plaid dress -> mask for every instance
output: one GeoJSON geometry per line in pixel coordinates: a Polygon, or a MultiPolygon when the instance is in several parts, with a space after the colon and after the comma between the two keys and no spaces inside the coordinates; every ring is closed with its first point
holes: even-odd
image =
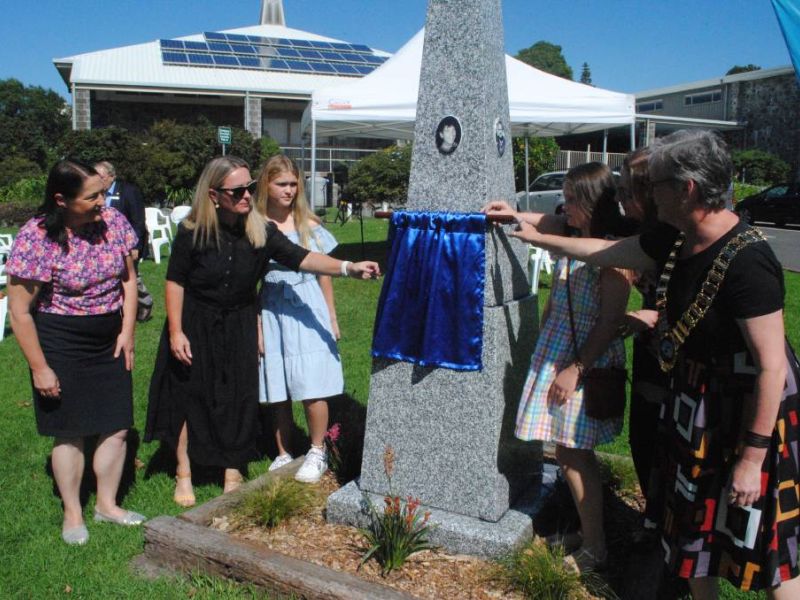
{"type": "MultiPolygon", "coordinates": [[[[571,267],[570,278],[574,318],[579,348],[585,342],[598,317],[599,305],[599,294],[598,290],[599,270],[581,262],[562,258],[557,262],[548,316],[540,333],[523,390],[517,414],[515,436],[523,440],[537,440],[553,442],[569,448],[589,449],[610,441],[621,432],[623,419],[596,420],[587,416],[583,407],[583,388],[580,384],[573,395],[561,406],[549,403],[547,398],[548,392],[558,372],[574,361],[574,354],[566,289],[566,269],[571,267]]],[[[625,352],[622,340],[617,337],[592,367],[625,366],[625,352]]]]}

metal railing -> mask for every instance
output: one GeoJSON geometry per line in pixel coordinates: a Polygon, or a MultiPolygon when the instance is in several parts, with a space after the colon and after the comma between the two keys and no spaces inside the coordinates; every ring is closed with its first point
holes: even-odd
{"type": "Polygon", "coordinates": [[[566,170],[578,165],[590,162],[601,162],[606,164],[613,169],[619,169],[622,165],[626,153],[619,153],[582,151],[560,150],[556,157],[553,170],[566,170]]]}

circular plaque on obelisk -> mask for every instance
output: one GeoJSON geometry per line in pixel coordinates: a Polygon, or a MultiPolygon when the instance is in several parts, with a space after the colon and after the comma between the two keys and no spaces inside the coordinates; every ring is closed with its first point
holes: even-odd
{"type": "Polygon", "coordinates": [[[503,157],[506,147],[506,138],[505,129],[503,124],[500,118],[497,118],[494,123],[494,129],[496,144],[497,149],[499,157],[503,157]]]}
{"type": "Polygon", "coordinates": [[[438,124],[435,136],[436,145],[439,152],[445,155],[452,154],[457,148],[460,143],[462,134],[461,126],[459,120],[453,116],[446,116],[438,124]]]}

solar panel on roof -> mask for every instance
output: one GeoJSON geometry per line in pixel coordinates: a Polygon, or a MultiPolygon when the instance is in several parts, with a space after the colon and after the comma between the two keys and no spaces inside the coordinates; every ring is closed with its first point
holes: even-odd
{"type": "Polygon", "coordinates": [[[231,43],[233,44],[230,44],[231,48],[234,53],[247,54],[256,54],[257,52],[255,47],[251,45],[247,45],[231,43]]]}
{"type": "Polygon", "coordinates": [[[204,42],[189,41],[185,41],[184,43],[186,50],[204,51],[208,51],[208,45],[204,42]]]}
{"type": "Polygon", "coordinates": [[[349,53],[341,53],[343,59],[350,62],[361,63],[365,62],[366,57],[364,55],[349,53]]]}
{"type": "Polygon", "coordinates": [[[278,45],[291,47],[292,45],[291,40],[290,40],[283,38],[277,38],[273,41],[278,45]]]}
{"type": "Polygon", "coordinates": [[[250,43],[256,44],[260,44],[267,43],[265,38],[264,38],[260,36],[255,36],[249,35],[248,34],[247,39],[250,43]]]}
{"type": "Polygon", "coordinates": [[[162,52],[162,58],[164,62],[186,64],[188,64],[188,58],[186,54],[181,52],[162,52]]]}
{"type": "Polygon", "coordinates": [[[285,61],[278,59],[270,59],[265,67],[269,69],[280,70],[288,70],[289,68],[285,61]]]}
{"type": "Polygon", "coordinates": [[[228,41],[241,42],[247,43],[249,41],[247,36],[246,35],[234,34],[228,33],[227,35],[226,33],[227,39],[228,41]]]}
{"type": "Polygon", "coordinates": [[[371,48],[365,45],[361,44],[351,44],[353,50],[361,51],[366,52],[372,53],[373,51],[371,48]]]}
{"type": "Polygon", "coordinates": [[[219,52],[232,52],[232,48],[229,44],[221,42],[208,42],[208,47],[210,51],[219,52]]]}
{"type": "Polygon", "coordinates": [[[312,47],[317,48],[326,49],[330,49],[333,47],[330,43],[322,41],[321,41],[312,40],[308,42],[310,43],[312,47]]]}
{"type": "Polygon", "coordinates": [[[188,53],[189,64],[213,64],[213,60],[210,55],[206,54],[188,53]]]}
{"type": "Polygon", "coordinates": [[[340,54],[335,52],[329,51],[319,51],[320,55],[325,59],[330,60],[341,61],[345,61],[344,57],[340,54]]]}
{"type": "Polygon", "coordinates": [[[375,68],[376,67],[369,65],[371,66],[355,66],[356,70],[360,73],[366,75],[372,72],[375,68]]]}
{"type": "Polygon", "coordinates": [[[313,46],[311,41],[305,40],[292,40],[293,44],[294,47],[307,48],[312,48],[313,46]]]}
{"type": "Polygon", "coordinates": [[[235,56],[227,55],[211,54],[212,57],[216,65],[226,66],[230,66],[239,67],[239,62],[235,56]]]}
{"type": "Polygon", "coordinates": [[[354,66],[347,64],[333,64],[334,69],[341,74],[349,74],[356,75],[360,73],[354,66]]]}
{"type": "Polygon", "coordinates": [[[177,40],[165,40],[160,40],[160,45],[162,49],[184,49],[184,42],[177,40]]]}
{"type": "Polygon", "coordinates": [[[321,54],[317,51],[313,50],[299,50],[299,55],[305,58],[318,59],[322,58],[321,54]]]}
{"type": "Polygon", "coordinates": [[[334,42],[330,42],[331,47],[336,50],[349,51],[347,52],[352,51],[353,48],[352,48],[350,44],[344,43],[334,42]]]}
{"type": "Polygon", "coordinates": [[[337,73],[333,66],[327,63],[317,62],[310,62],[311,67],[315,72],[330,73],[337,73]]]}
{"type": "Polygon", "coordinates": [[[242,56],[237,57],[239,62],[241,66],[246,67],[257,68],[261,66],[261,62],[258,58],[242,56]]]}
{"type": "Polygon", "coordinates": [[[292,60],[287,60],[286,62],[290,70],[304,72],[312,72],[313,70],[311,66],[308,62],[304,61],[292,60]]]}
{"type": "Polygon", "coordinates": [[[258,54],[262,56],[277,56],[277,49],[272,47],[266,46],[257,46],[256,49],[258,54]]]}
{"type": "Polygon", "coordinates": [[[204,32],[204,36],[207,40],[224,41],[227,39],[225,34],[221,33],[213,32],[204,32]]]}
{"type": "Polygon", "coordinates": [[[293,49],[280,47],[276,49],[278,55],[284,57],[300,57],[300,51],[293,49]]]}

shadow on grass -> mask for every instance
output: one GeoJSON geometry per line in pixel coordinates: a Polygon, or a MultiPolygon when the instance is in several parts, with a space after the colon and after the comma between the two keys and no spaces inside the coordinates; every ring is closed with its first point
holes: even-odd
{"type": "Polygon", "coordinates": [[[389,247],[387,241],[367,241],[363,243],[358,242],[341,244],[334,249],[331,254],[334,257],[341,260],[349,260],[355,262],[369,260],[378,262],[384,270],[387,263],[389,247]]]}

